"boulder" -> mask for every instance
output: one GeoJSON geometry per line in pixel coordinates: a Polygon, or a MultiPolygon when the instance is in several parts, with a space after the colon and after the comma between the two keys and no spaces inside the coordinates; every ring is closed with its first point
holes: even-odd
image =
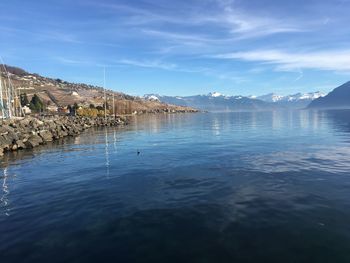
{"type": "Polygon", "coordinates": [[[29,118],[25,118],[19,121],[19,125],[23,127],[29,126],[31,119],[29,118]]]}
{"type": "Polygon", "coordinates": [[[13,141],[11,139],[8,135],[4,135],[0,136],[0,148],[8,150],[8,148],[9,150],[11,146],[13,141]]]}
{"type": "Polygon", "coordinates": [[[43,143],[43,142],[42,138],[38,135],[31,135],[25,143],[26,147],[29,148],[33,148],[38,146],[43,143]]]}
{"type": "Polygon", "coordinates": [[[39,135],[42,139],[45,142],[49,142],[53,141],[53,135],[47,130],[41,130],[43,131],[39,131],[39,135]]]}
{"type": "Polygon", "coordinates": [[[12,152],[13,151],[16,151],[18,148],[17,144],[13,144],[11,147],[12,152]]]}
{"type": "Polygon", "coordinates": [[[16,141],[17,149],[25,149],[26,147],[25,143],[21,140],[17,140],[19,141],[16,141]]]}

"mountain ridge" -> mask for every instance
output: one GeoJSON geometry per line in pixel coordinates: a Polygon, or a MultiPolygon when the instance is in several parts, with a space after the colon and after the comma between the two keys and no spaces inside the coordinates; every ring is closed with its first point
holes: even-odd
{"type": "Polygon", "coordinates": [[[350,109],[350,81],[347,82],[339,86],[330,92],[327,96],[319,98],[313,101],[308,107],[310,109],[350,109]]]}
{"type": "Polygon", "coordinates": [[[178,105],[194,107],[202,110],[213,111],[226,111],[255,110],[266,110],[289,109],[302,109],[307,107],[312,100],[326,95],[317,91],[318,92],[302,93],[295,93],[297,94],[283,96],[272,93],[260,96],[242,96],[240,95],[228,96],[218,92],[211,92],[205,95],[179,96],[164,96],[157,94],[147,94],[143,96],[147,100],[159,101],[178,105]]]}

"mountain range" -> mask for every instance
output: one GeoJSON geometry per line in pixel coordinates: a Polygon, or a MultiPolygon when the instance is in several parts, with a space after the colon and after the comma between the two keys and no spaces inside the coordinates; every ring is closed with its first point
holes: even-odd
{"type": "Polygon", "coordinates": [[[304,109],[315,99],[325,96],[326,95],[320,92],[304,93],[306,94],[298,93],[293,95],[283,96],[272,93],[261,96],[227,96],[217,92],[213,92],[206,95],[184,96],[163,96],[156,94],[148,94],[143,97],[147,100],[154,101],[158,101],[166,103],[197,108],[197,109],[209,111],[245,111],[266,110],[289,109],[304,109]]]}
{"type": "MultiPolygon", "coordinates": [[[[155,94],[149,94],[142,97],[132,96],[122,93],[110,90],[106,91],[108,105],[112,105],[112,98],[115,98],[116,111],[121,114],[135,112],[189,111],[193,108],[208,111],[248,111],[267,110],[290,109],[350,109],[350,81],[334,89],[334,90],[327,95],[321,92],[299,93],[292,95],[283,96],[272,93],[261,96],[227,96],[217,92],[213,92],[206,95],[182,96],[163,96],[155,94]]],[[[72,83],[58,79],[44,77],[37,74],[29,73],[22,69],[16,67],[6,66],[7,72],[4,71],[4,66],[1,66],[0,73],[3,79],[9,77],[19,94],[23,93],[27,94],[29,100],[34,94],[38,95],[47,107],[55,109],[76,103],[87,107],[91,104],[98,106],[103,105],[104,101],[104,93],[102,87],[79,83],[72,83]]]]}

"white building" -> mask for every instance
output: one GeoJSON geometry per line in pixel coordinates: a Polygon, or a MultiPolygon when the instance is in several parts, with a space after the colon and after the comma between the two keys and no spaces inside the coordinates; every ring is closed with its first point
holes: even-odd
{"type": "Polygon", "coordinates": [[[22,109],[24,114],[29,115],[27,114],[31,114],[31,109],[27,106],[23,106],[22,109]]]}

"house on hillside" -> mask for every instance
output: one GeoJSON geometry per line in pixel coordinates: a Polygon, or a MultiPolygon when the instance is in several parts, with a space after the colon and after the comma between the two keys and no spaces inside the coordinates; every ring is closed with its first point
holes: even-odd
{"type": "Polygon", "coordinates": [[[58,108],[57,112],[63,114],[70,114],[70,109],[69,111],[68,107],[58,107],[58,108]]]}
{"type": "Polygon", "coordinates": [[[58,111],[58,107],[54,105],[50,105],[46,107],[47,111],[54,113],[57,113],[58,111]]]}
{"type": "Polygon", "coordinates": [[[23,106],[22,109],[24,114],[27,115],[31,114],[32,111],[31,110],[28,106],[23,106]]]}

